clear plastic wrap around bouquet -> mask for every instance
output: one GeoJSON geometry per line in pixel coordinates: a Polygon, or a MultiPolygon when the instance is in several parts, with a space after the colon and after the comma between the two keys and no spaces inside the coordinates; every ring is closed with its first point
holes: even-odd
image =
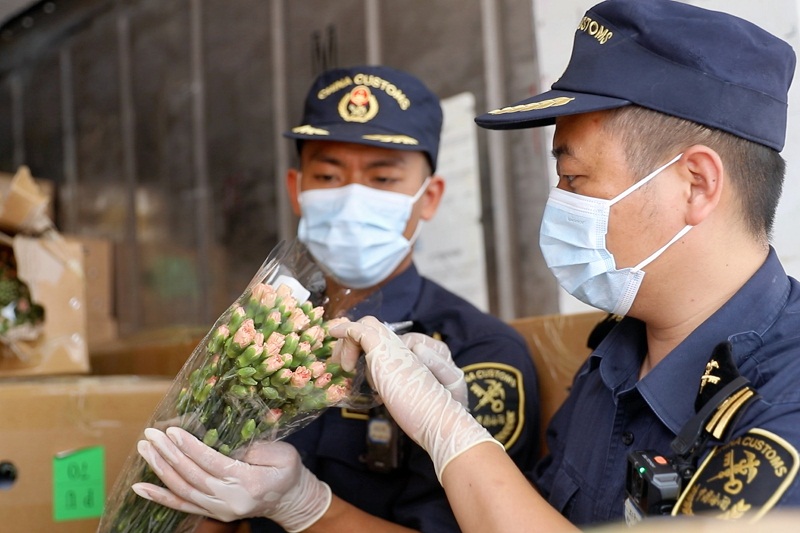
{"type": "MultiPolygon", "coordinates": [[[[149,427],[180,426],[223,454],[238,457],[256,440],[278,440],[307,425],[327,408],[336,405],[362,408],[374,405],[372,394],[358,392],[364,380],[362,372],[346,373],[337,365],[328,361],[335,340],[328,335],[328,327],[338,319],[325,317],[325,310],[348,309],[347,294],[326,295],[324,277],[301,243],[292,241],[282,243],[269,256],[244,292],[217,321],[190,356],[150,420],[149,427]]],[[[181,533],[194,530],[201,518],[168,508],[137,496],[130,488],[134,482],[144,481],[164,486],[142,458],[135,452],[130,456],[109,497],[98,531],[102,533],[181,533]]]]}

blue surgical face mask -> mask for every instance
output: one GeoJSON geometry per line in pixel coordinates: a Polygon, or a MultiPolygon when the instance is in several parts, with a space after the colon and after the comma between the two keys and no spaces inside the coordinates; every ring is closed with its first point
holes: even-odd
{"type": "Polygon", "coordinates": [[[409,253],[422,227],[421,219],[410,241],[403,236],[414,205],[428,187],[429,177],[414,196],[375,189],[358,184],[334,188],[314,189],[301,192],[298,197],[302,213],[298,229],[298,238],[329,273],[345,286],[351,288],[365,288],[375,286],[391,275],[409,253]]]}
{"type": "Polygon", "coordinates": [[[645,177],[611,200],[589,197],[554,188],[551,192],[545,208],[540,233],[540,246],[548,267],[565,290],[586,304],[619,315],[627,314],[636,296],[645,274],[642,269],[656,259],[671,245],[687,233],[693,227],[687,225],[665,245],[634,267],[617,269],[613,255],[607,250],[605,239],[611,206],[618,202],[651,180],[680,158],[681,154],[645,177]]]}

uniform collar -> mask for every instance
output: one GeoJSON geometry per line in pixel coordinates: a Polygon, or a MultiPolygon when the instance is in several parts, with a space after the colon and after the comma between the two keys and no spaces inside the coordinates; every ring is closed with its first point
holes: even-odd
{"type": "Polygon", "coordinates": [[[643,379],[637,382],[639,366],[646,350],[645,329],[640,320],[625,318],[598,348],[595,355],[603,360],[594,361],[594,367],[599,365],[602,378],[606,385],[617,394],[635,387],[665,425],[677,433],[688,419],[695,414],[694,404],[703,372],[714,347],[727,339],[733,344],[734,360],[739,367],[763,344],[763,339],[785,306],[790,292],[790,281],[774,251],[771,247],[766,261],[744,286],[714,314],[696,329],[643,379]]]}
{"type": "Polygon", "coordinates": [[[386,283],[375,293],[368,298],[364,303],[357,306],[358,318],[366,314],[374,315],[382,321],[390,323],[411,320],[413,310],[417,302],[423,281],[413,262],[409,267],[386,283]]]}

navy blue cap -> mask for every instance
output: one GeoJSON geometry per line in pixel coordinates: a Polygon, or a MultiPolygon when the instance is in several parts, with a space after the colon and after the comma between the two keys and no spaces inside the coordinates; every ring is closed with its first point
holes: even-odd
{"type": "Polygon", "coordinates": [[[350,68],[340,68],[326,71],[315,80],[307,95],[301,125],[284,132],[284,136],[300,140],[341,141],[407,151],[419,151],[426,154],[435,171],[443,117],[440,101],[421,81],[407,73],[384,66],[358,66],[350,68]]]}
{"type": "Polygon", "coordinates": [[[737,17],[670,0],[607,0],[588,10],[576,29],[571,59],[561,78],[552,85],[552,90],[480,116],[475,119],[480,126],[491,129],[520,129],[554,124],[555,117],[610,109],[634,104],[721,130],[780,151],[785,143],[788,91],[795,69],[795,54],[789,44],[749,22],[737,17]]]}

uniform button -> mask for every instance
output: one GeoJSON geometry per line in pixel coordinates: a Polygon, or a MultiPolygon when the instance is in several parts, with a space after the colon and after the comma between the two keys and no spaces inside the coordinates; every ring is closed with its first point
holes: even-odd
{"type": "Polygon", "coordinates": [[[634,441],[634,434],[631,432],[627,431],[622,434],[622,441],[626,446],[630,446],[634,441]]]}

